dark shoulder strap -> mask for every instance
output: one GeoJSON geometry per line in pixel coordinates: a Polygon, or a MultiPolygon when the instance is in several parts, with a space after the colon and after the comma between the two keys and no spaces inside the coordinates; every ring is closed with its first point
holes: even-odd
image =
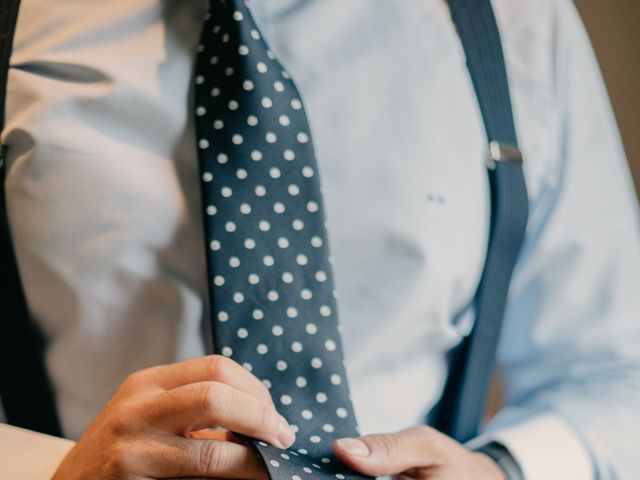
{"type": "Polygon", "coordinates": [[[524,238],[528,216],[528,198],[520,153],[518,149],[505,63],[498,29],[490,0],[449,0],[449,7],[466,55],[467,64],[484,122],[488,140],[488,173],[491,196],[491,215],[490,234],[485,266],[474,302],[476,321],[470,334],[452,356],[449,374],[442,397],[431,418],[433,426],[460,441],[467,441],[476,435],[484,415],[511,278],[524,238]]]}
{"type": "MultiPolygon", "coordinates": [[[[30,317],[20,279],[10,233],[5,200],[5,166],[7,146],[0,144],[0,298],[0,396],[5,413],[10,424],[28,429],[59,436],[61,432],[54,401],[45,368],[41,338],[30,317]]],[[[4,127],[6,90],[10,56],[20,0],[1,0],[0,5],[0,133],[4,127]]]]}
{"type": "Polygon", "coordinates": [[[20,1],[18,0],[3,0],[0,4],[0,108],[0,128],[4,127],[5,113],[5,109],[6,87],[10,57],[20,1]]]}

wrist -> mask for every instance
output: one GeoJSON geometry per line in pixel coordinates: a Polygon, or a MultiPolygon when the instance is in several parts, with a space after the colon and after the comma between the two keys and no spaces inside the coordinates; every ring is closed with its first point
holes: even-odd
{"type": "Polygon", "coordinates": [[[473,451],[469,453],[473,454],[476,464],[483,473],[483,478],[494,480],[510,480],[506,475],[504,471],[494,460],[490,458],[486,455],[482,453],[473,451]]]}
{"type": "Polygon", "coordinates": [[[518,463],[505,446],[497,442],[491,442],[475,449],[474,448],[474,453],[483,457],[493,464],[495,468],[501,472],[503,480],[525,480],[521,469],[518,463]]]}

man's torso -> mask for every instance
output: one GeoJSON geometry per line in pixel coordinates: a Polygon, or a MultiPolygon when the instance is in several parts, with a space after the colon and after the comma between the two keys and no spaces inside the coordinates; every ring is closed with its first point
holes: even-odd
{"type": "MultiPolygon", "coordinates": [[[[192,62],[207,1],[161,2],[154,0],[102,2],[23,0],[10,76],[7,129],[12,154],[7,186],[9,209],[19,262],[31,310],[50,340],[47,357],[67,434],[77,436],[128,373],[144,367],[202,354],[208,350],[206,280],[196,155],[189,104],[192,62]]],[[[340,317],[354,402],[363,431],[393,430],[418,421],[436,399],[445,377],[444,354],[471,328],[470,306],[484,262],[489,213],[483,131],[459,42],[444,2],[405,0],[394,2],[345,1],[253,0],[254,14],[272,47],[295,80],[305,102],[318,155],[339,297],[340,317]]],[[[551,59],[551,2],[499,2],[495,5],[503,33],[520,138],[527,161],[526,173],[534,214],[536,197],[555,181],[558,146],[551,59]]]]}

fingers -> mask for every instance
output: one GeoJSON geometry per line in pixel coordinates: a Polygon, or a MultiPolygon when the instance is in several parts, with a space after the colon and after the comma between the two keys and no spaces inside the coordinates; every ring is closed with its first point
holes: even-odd
{"type": "Polygon", "coordinates": [[[196,477],[209,478],[238,479],[267,480],[267,475],[262,462],[255,451],[251,447],[226,441],[189,439],[174,437],[169,440],[163,439],[162,443],[147,444],[147,450],[153,449],[153,456],[150,452],[141,455],[144,459],[143,470],[150,473],[152,478],[192,478],[196,477]]]}
{"type": "Polygon", "coordinates": [[[334,453],[345,464],[351,468],[366,475],[375,476],[398,475],[407,470],[417,468],[436,467],[442,464],[442,458],[447,438],[435,430],[428,427],[416,427],[393,434],[381,435],[370,435],[354,439],[348,438],[337,440],[333,446],[334,453]]]}
{"type": "Polygon", "coordinates": [[[199,430],[209,427],[220,427],[262,440],[280,448],[288,448],[295,439],[295,434],[284,418],[278,414],[271,402],[268,403],[251,395],[220,382],[200,382],[175,388],[163,394],[158,400],[153,412],[148,413],[154,424],[164,425],[175,433],[183,436],[194,430],[199,430]]]}
{"type": "Polygon", "coordinates": [[[227,384],[237,389],[260,398],[265,401],[272,402],[271,396],[267,388],[253,375],[237,363],[225,357],[218,355],[210,355],[173,364],[150,368],[145,371],[150,378],[163,389],[168,390],[192,383],[214,381],[227,384]]]}
{"type": "Polygon", "coordinates": [[[152,368],[137,372],[128,377],[58,468],[55,478],[106,478],[151,479],[208,478],[266,480],[264,466],[255,452],[230,434],[228,429],[263,440],[284,449],[293,443],[295,435],[284,419],[276,411],[267,389],[246,370],[230,360],[212,356],[171,365],[152,368]],[[228,431],[207,432],[197,431],[211,426],[221,426],[228,431]]]}
{"type": "Polygon", "coordinates": [[[237,442],[242,443],[234,437],[232,433],[226,430],[216,429],[206,429],[202,430],[189,432],[188,438],[207,440],[215,440],[237,442]]]}

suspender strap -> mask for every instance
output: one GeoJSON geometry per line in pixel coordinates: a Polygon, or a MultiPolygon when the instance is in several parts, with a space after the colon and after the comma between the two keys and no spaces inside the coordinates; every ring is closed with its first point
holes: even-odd
{"type": "MultiPolygon", "coordinates": [[[[0,144],[0,276],[1,280],[0,303],[2,318],[0,329],[0,395],[5,413],[10,424],[29,429],[60,436],[61,431],[57,416],[54,399],[47,377],[43,356],[42,342],[30,317],[20,279],[8,223],[5,194],[5,178],[6,146],[0,144]]],[[[7,77],[13,38],[19,5],[19,0],[1,0],[0,5],[0,132],[4,126],[7,77]]]]}
{"type": "Polygon", "coordinates": [[[449,0],[449,7],[466,55],[468,69],[474,86],[489,142],[488,171],[492,205],[490,234],[486,262],[474,303],[476,316],[474,328],[453,356],[448,379],[441,399],[432,416],[434,426],[463,443],[477,435],[485,410],[510,282],[524,237],[528,216],[528,199],[520,153],[518,149],[505,65],[499,33],[490,0],[449,0]]]}

